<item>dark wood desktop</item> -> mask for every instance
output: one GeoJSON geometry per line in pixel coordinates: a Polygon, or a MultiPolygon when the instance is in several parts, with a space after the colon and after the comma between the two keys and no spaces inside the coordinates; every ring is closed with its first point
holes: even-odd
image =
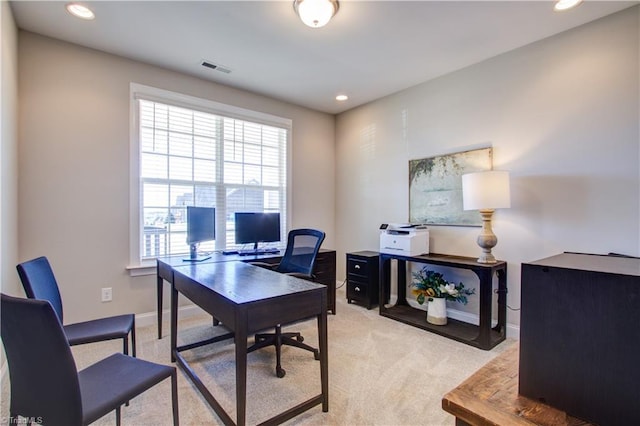
{"type": "Polygon", "coordinates": [[[328,412],[327,300],[327,286],[240,262],[219,262],[215,263],[198,263],[173,267],[171,286],[171,357],[193,382],[206,400],[226,425],[244,425],[246,420],[247,338],[257,331],[271,328],[278,324],[285,324],[305,319],[317,317],[320,359],[320,376],[321,393],[267,420],[262,424],[279,424],[317,405],[322,405],[323,412],[328,412]],[[235,423],[190,367],[179,352],[233,337],[235,345],[237,419],[235,423]],[[177,347],[178,318],[178,296],[179,292],[223,323],[230,333],[200,342],[192,343],[177,347]]]}
{"type": "MultiPolygon", "coordinates": [[[[243,256],[235,254],[229,255],[225,255],[219,252],[211,253],[211,258],[198,262],[183,261],[187,255],[159,257],[157,260],[157,315],[158,339],[162,339],[163,284],[164,282],[173,283],[173,268],[177,267],[190,265],[191,263],[200,264],[227,262],[246,262],[259,261],[269,263],[278,263],[284,254],[284,249],[277,253],[257,255],[243,256]]],[[[336,250],[321,249],[316,258],[316,263],[314,271],[315,282],[327,286],[327,310],[336,315],[336,250]]]]}

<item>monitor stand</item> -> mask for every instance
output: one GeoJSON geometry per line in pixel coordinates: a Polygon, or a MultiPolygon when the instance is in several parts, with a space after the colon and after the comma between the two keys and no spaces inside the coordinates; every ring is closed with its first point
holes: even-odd
{"type": "Polygon", "coordinates": [[[208,259],[212,257],[209,255],[198,255],[197,251],[198,245],[196,244],[191,244],[190,247],[190,256],[186,258],[183,258],[183,261],[192,262],[200,262],[208,259]]]}

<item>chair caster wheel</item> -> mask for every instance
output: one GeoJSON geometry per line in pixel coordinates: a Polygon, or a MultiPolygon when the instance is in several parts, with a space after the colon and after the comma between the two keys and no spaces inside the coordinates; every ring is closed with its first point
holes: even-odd
{"type": "Polygon", "coordinates": [[[298,336],[296,336],[296,340],[301,343],[304,341],[304,337],[300,335],[298,336]]]}
{"type": "Polygon", "coordinates": [[[314,351],[314,356],[315,360],[319,360],[318,361],[320,360],[320,356],[319,351],[314,351]]]}
{"type": "Polygon", "coordinates": [[[284,369],[280,368],[276,368],[276,374],[278,378],[283,378],[285,376],[286,372],[284,369]]]}

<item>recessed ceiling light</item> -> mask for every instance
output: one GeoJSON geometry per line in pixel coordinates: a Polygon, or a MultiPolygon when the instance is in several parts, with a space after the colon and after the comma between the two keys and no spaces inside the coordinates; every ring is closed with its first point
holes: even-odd
{"type": "Polygon", "coordinates": [[[561,11],[569,9],[574,7],[578,5],[583,1],[581,0],[558,0],[554,6],[554,10],[559,11],[561,11]]]}
{"type": "Polygon", "coordinates": [[[338,101],[344,101],[348,100],[348,96],[343,94],[339,94],[341,95],[337,95],[335,99],[338,101]]]}
{"type": "Polygon", "coordinates": [[[79,18],[87,20],[91,20],[95,18],[95,14],[87,7],[83,5],[76,3],[68,3],[66,6],[67,11],[73,15],[79,18]]]}

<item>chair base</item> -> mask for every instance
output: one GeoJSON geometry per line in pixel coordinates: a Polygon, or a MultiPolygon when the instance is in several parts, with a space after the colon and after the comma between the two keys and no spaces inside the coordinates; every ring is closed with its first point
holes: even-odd
{"type": "Polygon", "coordinates": [[[281,326],[277,325],[274,333],[259,333],[255,335],[255,343],[247,349],[247,353],[269,346],[276,346],[276,373],[277,377],[281,378],[285,376],[286,372],[281,365],[281,346],[283,345],[292,346],[312,352],[315,360],[320,360],[320,354],[318,350],[304,343],[303,344],[304,338],[299,332],[290,332],[282,333],[281,326]]]}

